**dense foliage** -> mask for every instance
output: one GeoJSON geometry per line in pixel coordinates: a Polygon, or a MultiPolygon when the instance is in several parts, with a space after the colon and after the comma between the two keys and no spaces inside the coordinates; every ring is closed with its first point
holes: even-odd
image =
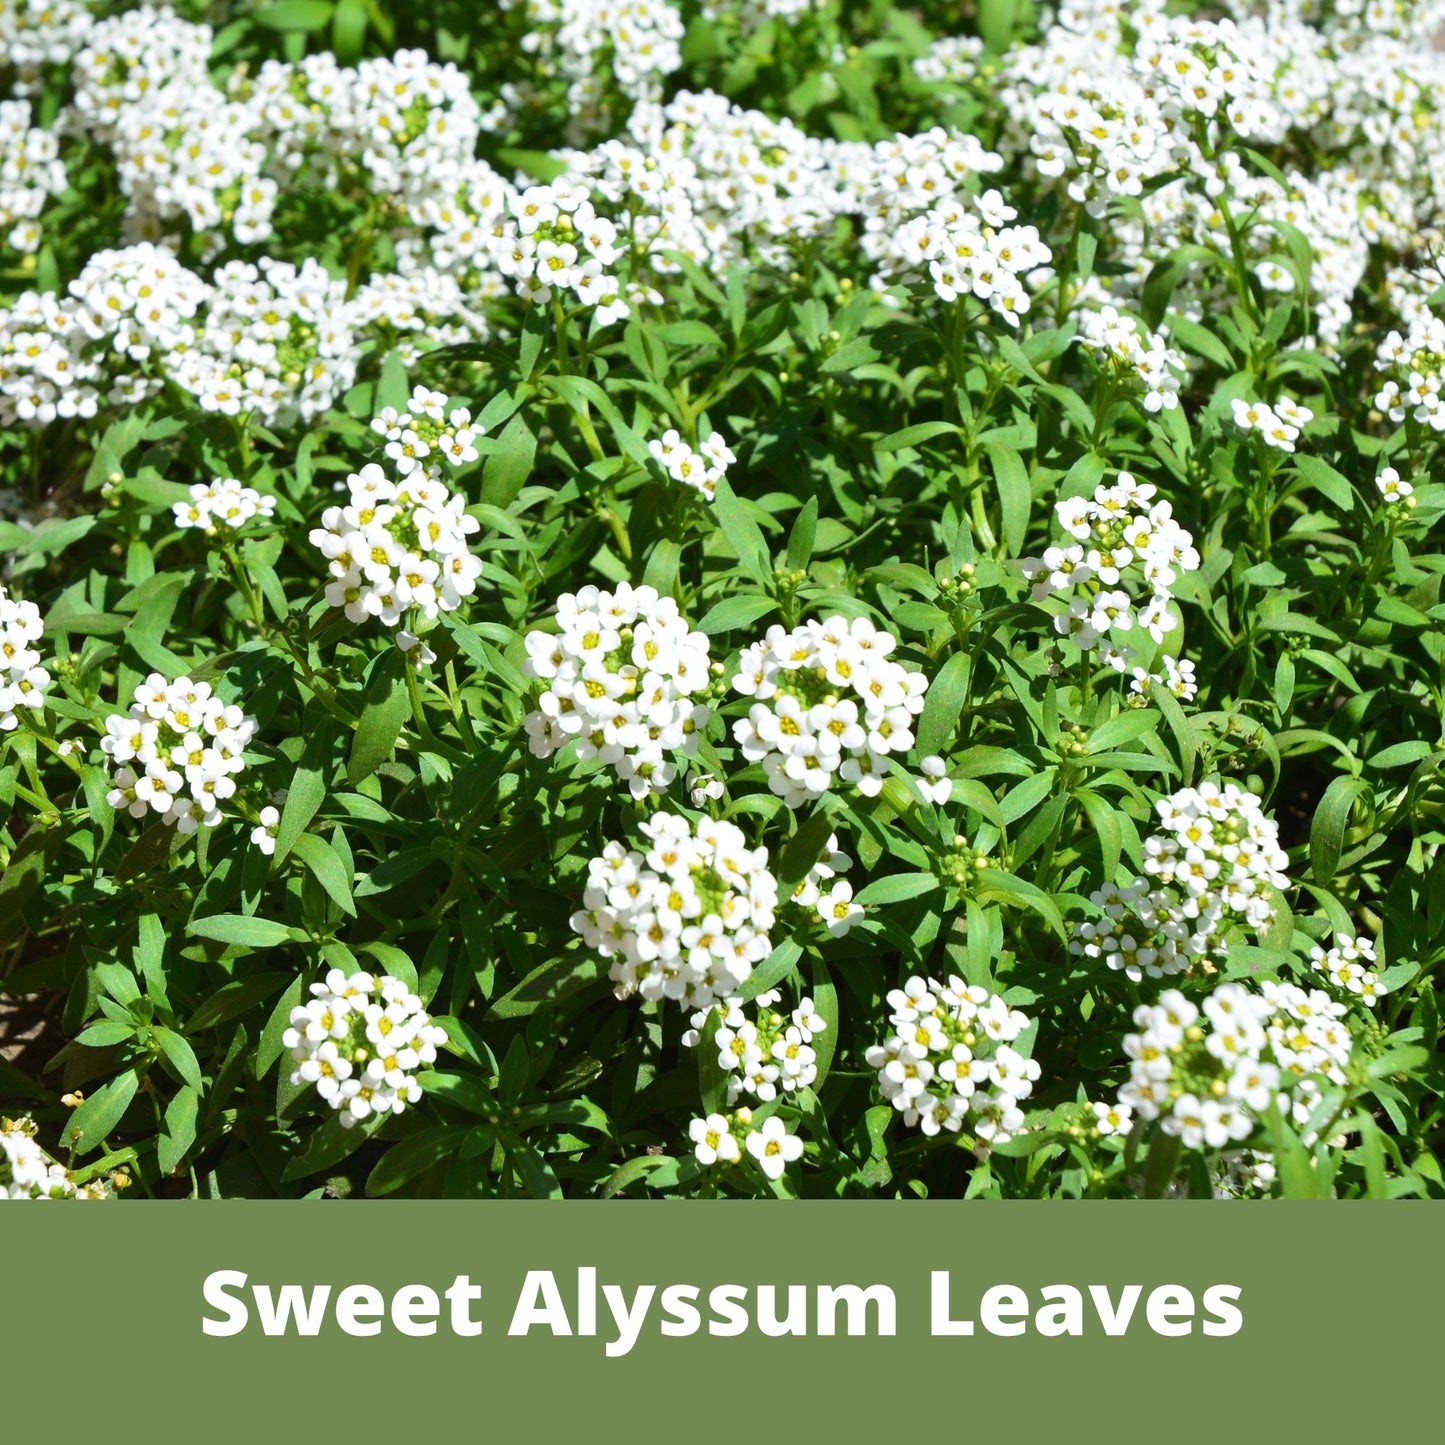
{"type": "Polygon", "coordinates": [[[1445,290],[1435,218],[1445,180],[1445,5],[1323,0],[1139,3],[840,4],[840,0],[453,0],[405,10],[369,0],[155,6],[0,0],[0,1000],[40,1041],[0,1056],[0,1194],[561,1196],[759,1194],[829,1196],[1441,1195],[1442,1076],[1436,982],[1445,954],[1441,516],[1445,290]]]}

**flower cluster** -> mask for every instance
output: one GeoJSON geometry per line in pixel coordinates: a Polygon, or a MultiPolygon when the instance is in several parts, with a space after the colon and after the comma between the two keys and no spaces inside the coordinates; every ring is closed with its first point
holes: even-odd
{"type": "Polygon", "coordinates": [[[450,407],[447,395],[418,386],[413,391],[408,411],[399,413],[392,407],[385,408],[371,423],[372,431],[386,440],[385,454],[401,477],[409,477],[419,470],[429,481],[439,481],[443,474],[443,463],[456,468],[477,460],[479,453],[474,443],[486,428],[473,423],[469,408],[450,407]]]}
{"type": "Polygon", "coordinates": [[[558,599],[558,633],[535,631],[527,633],[525,674],[546,682],[537,707],[525,720],[532,755],[546,759],[574,740],[583,761],[598,757],[627,782],[635,799],[666,790],[677,774],[670,753],[693,756],[711,713],[703,697],[712,683],[707,636],[690,630],[672,597],[661,597],[654,587],[621,583],[610,593],[591,586],[558,599]]]}
{"type": "Polygon", "coordinates": [[[1203,919],[1216,906],[1262,929],[1274,915],[1270,890],[1287,888],[1288,857],[1279,845],[1277,823],[1265,816],[1260,799],[1231,782],[1222,787],[1206,782],[1197,789],[1185,788],[1155,805],[1163,829],[1145,841],[1145,871],[1165,885],[1178,884],[1186,894],[1183,906],[1186,917],[1203,919]]]}
{"type": "MultiPolygon", "coordinates": [[[[1055,503],[1057,518],[1074,543],[1047,548],[1041,557],[1023,559],[1022,567],[1037,602],[1056,598],[1067,603],[1053,618],[1054,631],[1083,651],[1092,650],[1112,633],[1122,635],[1139,625],[1160,643],[1174,625],[1169,606],[1177,576],[1197,569],[1201,563],[1191,535],[1173,519],[1171,503],[1153,500],[1157,487],[1136,481],[1129,472],[1120,472],[1114,485],[1099,484],[1092,497],[1073,497],[1055,503]],[[1149,600],[1140,607],[1129,587],[1149,589],[1149,600]]],[[[1129,648],[1115,645],[1108,650],[1108,660],[1122,671],[1133,654],[1129,648]]]]}
{"type": "Polygon", "coordinates": [[[181,529],[199,529],[213,537],[223,528],[238,530],[258,516],[268,521],[273,517],[277,503],[274,496],[265,495],[233,478],[226,478],[210,483],[197,483],[190,487],[190,502],[177,502],[173,508],[175,525],[181,529]]]}
{"type": "Polygon", "coordinates": [[[893,1033],[866,1052],[866,1063],[877,1072],[881,1095],[902,1114],[905,1125],[933,1136],[942,1129],[957,1133],[967,1125],[979,1158],[1026,1128],[1021,1105],[1041,1073],[1039,1064],[1011,1047],[1032,1022],[998,996],[951,975],[946,985],[915,975],[887,995],[893,1033]]]}
{"type": "MultiPolygon", "coordinates": [[[[826,1021],[818,1014],[811,998],[805,996],[790,1014],[779,1013],[774,1006],[782,995],[774,989],[758,995],[754,1001],[755,1019],[748,1019],[743,1003],[733,998],[720,1003],[721,1021],[708,1042],[717,1050],[718,1066],[728,1074],[728,1108],[732,1108],[745,1093],[767,1103],[781,1091],[788,1093],[811,1086],[817,1078],[816,1050],[812,1046],[816,1036],[827,1028],[826,1021]]],[[[692,1020],[694,1029],[701,1030],[707,1022],[707,1013],[699,1012],[692,1020]]]]}
{"type": "Polygon", "coordinates": [[[1154,673],[1136,665],[1131,672],[1130,693],[1127,701],[1129,706],[1143,706],[1147,704],[1152,688],[1162,686],[1181,702],[1194,701],[1198,690],[1194,663],[1187,659],[1178,659],[1164,653],[1161,659],[1162,672],[1154,673]]]}
{"type": "Polygon", "coordinates": [[[662,437],[649,441],[649,451],[660,463],[671,479],[699,491],[709,502],[714,498],[718,481],[722,479],[735,457],[720,433],[711,432],[696,451],[674,429],[668,429],[662,437]]]}
{"type": "Polygon", "coordinates": [[[948,303],[970,295],[1014,328],[1031,306],[1023,278],[1052,259],[1035,226],[1010,225],[1018,213],[992,188],[974,199],[961,193],[904,223],[892,236],[882,280],[890,274],[901,280],[916,272],[926,273],[938,298],[948,303]]]}
{"type": "Polygon", "coordinates": [[[1086,310],[1079,317],[1078,343],[1091,353],[1099,366],[1118,382],[1142,385],[1144,393],[1142,403],[1146,411],[1152,413],[1177,407],[1181,376],[1186,370],[1183,356],[1167,346],[1163,339],[1131,318],[1120,314],[1113,305],[1105,305],[1096,310],[1086,310]]]}
{"type": "Polygon", "coordinates": [[[0,1120],[0,1200],[55,1200],[77,1197],[77,1189],[64,1167],[50,1159],[39,1146],[26,1120],[0,1120]]]}
{"type": "Polygon", "coordinates": [[[1102,918],[1070,923],[1070,953],[1103,963],[1135,982],[1180,974],[1196,966],[1206,973],[1227,951],[1224,932],[1232,917],[1259,931],[1274,917],[1270,890],[1288,886],[1286,853],[1279,847],[1277,823],[1265,816],[1259,799],[1230,782],[1221,787],[1207,781],[1197,789],[1185,788],[1155,805],[1164,828],[1144,842],[1146,874],[1121,887],[1111,882],[1089,894],[1102,918]]]}
{"type": "Polygon", "coordinates": [[[748,1155],[768,1180],[777,1180],[785,1173],[787,1165],[801,1158],[804,1151],[803,1143],[796,1135],[789,1133],[783,1120],[773,1115],[755,1126],[751,1110],[743,1107],[730,1116],[716,1113],[693,1119],[688,1129],[697,1161],[708,1168],[718,1163],[737,1164],[742,1160],[741,1139],[748,1155]],[[744,1132],[733,1133],[734,1124],[744,1132]]]}
{"type": "Polygon", "coordinates": [[[495,269],[512,280],[517,294],[539,305],[547,305],[555,295],[560,302],[568,292],[581,305],[595,307],[598,324],[605,325],[628,316],[631,308],[619,295],[619,280],[610,268],[620,257],[616,225],[596,212],[582,184],[561,177],[549,185],[532,187],[508,199],[508,215],[491,244],[495,269]]]}
{"type": "Polygon", "coordinates": [[[1246,434],[1257,433],[1266,446],[1287,453],[1293,452],[1301,429],[1313,419],[1313,411],[1282,398],[1271,406],[1260,402],[1235,399],[1232,404],[1233,419],[1236,426],[1246,434]]]}
{"type": "Polygon", "coordinates": [[[522,48],[542,61],[543,74],[556,73],[567,82],[566,107],[571,119],[571,133],[578,136],[604,126],[611,112],[607,104],[613,89],[626,101],[657,97],[663,78],[681,68],[684,25],[678,10],[666,0],[500,0],[503,11],[524,8],[528,24],[522,48]]]}
{"type": "Polygon", "coordinates": [[[182,677],[170,682],[157,672],[136,687],[129,714],[108,716],[101,746],[112,774],[109,803],[139,819],[153,811],[184,834],[221,822],[220,804],[236,792],[236,778],[245,768],[244,751],[256,732],[256,720],[215,696],[209,684],[182,677]]]}
{"type": "Polygon", "coordinates": [[[1131,1061],[1129,1081],[1119,1090],[1119,1101],[1147,1121],[1159,1119],[1165,1132],[1179,1137],[1186,1148],[1218,1149],[1250,1138],[1273,1102],[1299,1125],[1308,1123],[1325,1082],[1343,1084],[1353,1042],[1342,1021],[1346,1010],[1320,990],[1306,991],[1292,984],[1264,982],[1258,994],[1232,983],[1219,984],[1199,1008],[1175,989],[1164,991],[1156,1005],[1141,1005],[1133,1015],[1139,1032],[1125,1036],[1124,1049],[1131,1061]]]}
{"type": "Polygon", "coordinates": [[[414,470],[399,482],[392,482],[374,462],[348,478],[350,503],[325,509],[319,526],[310,532],[310,541],[326,558],[331,579],[324,592],[329,606],[343,608],[347,619],[357,624],[375,616],[388,628],[396,628],[409,611],[433,620],[440,611],[453,611],[475,590],[482,563],[470,550],[466,538],[480,529],[480,523],[464,512],[465,498],[427,476],[424,468],[414,470]]]}
{"type": "Polygon", "coordinates": [[[1445,320],[1427,311],[1414,317],[1405,334],[1393,329],[1376,349],[1375,369],[1386,377],[1374,401],[1375,406],[1398,425],[1408,418],[1437,432],[1445,431],[1445,398],[1441,394],[1445,379],[1445,320]]]}
{"type": "Polygon", "coordinates": [[[63,192],[67,183],[65,167],[59,158],[59,144],[55,134],[32,125],[31,106],[24,100],[4,100],[0,102],[0,246],[22,254],[32,254],[39,249],[42,232],[37,220],[50,198],[63,192]]]}
{"type": "MultiPolygon", "coordinates": [[[[889,657],[898,641],[865,618],[846,619],[838,614],[823,621],[809,620],[791,631],[774,625],[763,640],[744,649],[731,685],[737,694],[755,699],[746,718],[733,723],[733,735],[746,759],[762,764],[772,790],[792,809],[827,792],[836,776],[870,797],[881,791],[890,755],[907,753],[914,745],[913,722],[923,708],[929,679],[922,673],[911,672],[889,657]]],[[[947,779],[928,771],[919,784],[938,801],[946,801],[951,787],[947,779]]]]}
{"type": "Polygon", "coordinates": [[[1376,953],[1374,944],[1369,939],[1337,933],[1329,949],[1317,944],[1311,947],[1311,957],[1314,968],[1325,975],[1335,987],[1360,999],[1365,1004],[1373,1008],[1385,991],[1375,970],[1376,953]]]}
{"type": "Polygon", "coordinates": [[[1070,951],[1074,956],[1103,961],[1111,969],[1124,973],[1133,983],[1166,977],[1187,971],[1196,960],[1207,959],[1221,947],[1217,936],[1223,920],[1219,908],[1202,907],[1194,917],[1185,915],[1174,892],[1151,885],[1148,879],[1138,878],[1123,887],[1110,882],[1090,894],[1090,902],[1102,911],[1102,919],[1070,922],[1070,951]]]}
{"type": "Polygon", "coordinates": [[[36,604],[12,599],[4,587],[0,585],[0,732],[12,731],[19,725],[21,709],[39,713],[44,709],[51,674],[40,665],[41,655],[32,645],[43,634],[43,622],[36,604]]]}
{"type": "Polygon", "coordinates": [[[841,852],[837,834],[831,834],[821,855],[794,889],[790,901],[800,907],[813,910],[832,937],[843,937],[864,914],[862,906],[853,901],[853,887],[847,880],[837,876],[852,867],[852,858],[841,852]]]}
{"type": "Polygon", "coordinates": [[[438,1048],[447,1042],[446,1030],[432,1023],[419,997],[397,978],[331,969],[324,981],[311,985],[312,1000],[293,1009],[282,1041],[297,1066],[290,1077],[293,1085],[313,1084],[323,1100],[339,1113],[341,1126],[349,1128],[373,1115],[399,1114],[422,1097],[416,1073],[435,1062],[438,1048]]]}
{"type": "Polygon", "coordinates": [[[731,998],[773,948],[769,937],[778,901],[778,888],[764,848],[750,849],[740,829],[728,822],[701,819],[694,825],[672,814],[658,813],[639,825],[647,842],[645,851],[631,850],[615,840],[590,862],[582,909],[572,915],[571,925],[587,945],[611,961],[609,973],[618,997],[671,998],[689,1009],[708,1008],[715,1000],[731,998]]]}

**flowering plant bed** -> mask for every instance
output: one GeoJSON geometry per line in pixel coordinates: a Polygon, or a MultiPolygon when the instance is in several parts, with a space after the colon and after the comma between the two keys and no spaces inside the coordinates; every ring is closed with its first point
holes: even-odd
{"type": "Polygon", "coordinates": [[[1445,953],[1441,540],[1445,352],[1443,4],[1254,3],[843,4],[838,0],[440,0],[422,17],[366,0],[163,6],[16,0],[0,16],[0,987],[44,1023],[0,1058],[0,1197],[348,1196],[1431,1197],[1444,1193],[1437,978],[1445,953]]]}

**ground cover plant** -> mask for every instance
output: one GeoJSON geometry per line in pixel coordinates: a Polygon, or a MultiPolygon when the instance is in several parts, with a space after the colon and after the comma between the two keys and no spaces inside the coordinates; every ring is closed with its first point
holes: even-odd
{"type": "Polygon", "coordinates": [[[365,0],[161,6],[0,0],[0,1197],[344,1196],[1433,1197],[1445,1193],[1437,983],[1445,953],[1443,461],[1445,5],[1381,0],[894,5],[816,0],[515,0],[402,8],[365,0]]]}

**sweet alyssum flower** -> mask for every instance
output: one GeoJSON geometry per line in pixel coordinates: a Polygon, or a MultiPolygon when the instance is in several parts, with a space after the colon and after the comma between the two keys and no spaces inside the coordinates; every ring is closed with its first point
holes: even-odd
{"type": "Polygon", "coordinates": [[[1198,1006],[1177,990],[1166,990],[1155,1005],[1141,1005],[1133,1015],[1138,1032],[1125,1036],[1124,1049],[1131,1061],[1129,1081],[1119,1091],[1119,1100],[1146,1121],[1159,1119],[1165,1132],[1179,1137],[1186,1148],[1218,1149],[1252,1136],[1272,1102],[1299,1126],[1307,1125],[1326,1083],[1343,1084],[1353,1041],[1343,1021],[1347,1009],[1321,991],[1265,981],[1257,994],[1233,983],[1220,984],[1198,1006]]]}
{"type": "Polygon", "coordinates": [[[464,512],[465,498],[428,476],[425,467],[415,467],[400,481],[391,481],[375,462],[348,478],[349,504],[327,508],[309,538],[327,560],[332,580],[325,589],[326,601],[358,624],[373,616],[394,629],[410,611],[432,620],[441,612],[454,610],[474,591],[482,564],[470,551],[466,539],[481,528],[478,521],[464,512]]]}
{"type": "Polygon", "coordinates": [[[1070,951],[1076,956],[1099,960],[1135,982],[1187,972],[1196,962],[1226,957],[1225,927],[1234,919],[1260,931],[1273,917],[1272,890],[1287,887],[1287,857],[1278,844],[1278,825],[1264,815],[1259,799],[1230,782],[1221,787],[1208,781],[1196,789],[1184,789],[1156,803],[1162,829],[1144,841],[1146,875],[1123,887],[1110,882],[1089,895],[1104,917],[1070,924],[1070,951]]]}
{"type": "Polygon", "coordinates": [[[893,1032],[865,1053],[869,1067],[877,1070],[881,1095],[902,1114],[905,1125],[931,1135],[968,1129],[979,1157],[987,1157],[992,1147],[1020,1133],[1026,1125],[1019,1103],[1030,1094],[1041,1067],[1011,1047],[1032,1022],[996,995],[951,976],[946,984],[914,975],[887,995],[893,1032]]]}
{"type": "MultiPolygon", "coordinates": [[[[746,718],[733,723],[733,735],[746,759],[763,765],[771,789],[792,809],[827,792],[837,778],[870,797],[879,793],[887,775],[889,756],[908,752],[914,745],[913,723],[923,708],[928,682],[926,675],[910,671],[889,657],[898,640],[865,618],[831,617],[823,621],[809,620],[790,632],[778,625],[770,628],[764,640],[743,650],[732,684],[734,692],[755,699],[746,718]]],[[[923,781],[938,802],[946,799],[950,787],[939,771],[926,771],[923,781]]]]}
{"type": "Polygon", "coordinates": [[[1313,419],[1313,413],[1310,409],[1282,399],[1271,406],[1258,402],[1236,399],[1232,402],[1233,418],[1236,426],[1245,433],[1257,432],[1267,446],[1287,453],[1293,452],[1302,427],[1313,419]]]}
{"type": "Polygon", "coordinates": [[[101,746],[112,774],[111,805],[139,818],[152,811],[186,834],[221,822],[221,804],[236,791],[236,778],[245,768],[244,751],[256,732],[257,720],[215,696],[210,685],[183,677],[169,683],[162,674],[152,673],[136,689],[128,714],[107,717],[101,746]]]}
{"type": "Polygon", "coordinates": [[[280,820],[280,810],[271,804],[261,809],[257,825],[250,834],[250,842],[268,857],[275,853],[280,820]]]}
{"type": "Polygon", "coordinates": [[[469,408],[451,406],[448,396],[419,385],[413,391],[407,412],[399,412],[388,406],[371,422],[372,431],[386,440],[385,453],[398,475],[406,479],[419,469],[432,481],[440,480],[446,467],[456,468],[477,460],[479,455],[475,442],[485,431],[485,427],[473,422],[469,408]]]}
{"type": "Polygon", "coordinates": [[[786,1015],[774,1008],[781,996],[775,989],[759,994],[752,1004],[754,1018],[748,1018],[748,1006],[736,997],[722,1001],[719,1024],[709,1040],[700,1035],[708,1019],[708,1011],[702,1009],[692,1017],[692,1030],[685,1040],[716,1048],[719,1067],[728,1074],[728,1107],[732,1109],[745,1094],[767,1103],[781,1091],[787,1094],[812,1085],[817,1077],[817,1056],[813,1041],[828,1028],[809,997],[804,997],[796,1008],[786,1015]]]}
{"type": "Polygon", "coordinates": [[[1373,941],[1337,932],[1328,950],[1319,944],[1311,946],[1311,958],[1314,968],[1325,975],[1335,987],[1356,997],[1372,1008],[1385,993],[1375,969],[1376,953],[1373,941]]]}
{"type": "Polygon", "coordinates": [[[1278,824],[1265,816],[1259,798],[1230,782],[1221,787],[1208,781],[1196,789],[1186,788],[1156,803],[1162,830],[1145,841],[1145,871],[1165,885],[1176,884],[1183,890],[1185,916],[1196,917],[1215,903],[1260,929],[1274,916],[1270,890],[1287,888],[1288,857],[1278,844],[1278,824]]]}
{"type": "Polygon", "coordinates": [[[0,585],[0,732],[12,731],[19,725],[21,711],[39,713],[44,710],[47,689],[51,680],[49,672],[40,665],[41,655],[31,644],[41,639],[44,624],[38,608],[31,602],[12,599],[4,587],[0,585]]]}
{"type": "Polygon", "coordinates": [[[1120,381],[1143,386],[1142,405],[1151,413],[1177,408],[1181,376],[1187,371],[1183,357],[1166,345],[1162,338],[1120,312],[1111,304],[1095,310],[1084,310],[1079,317],[1078,343],[1093,355],[1098,365],[1120,381]]]}
{"type": "MultiPolygon", "coordinates": [[[[1160,643],[1174,625],[1169,605],[1178,575],[1196,570],[1201,563],[1191,535],[1174,520],[1170,502],[1153,500],[1158,488],[1121,471],[1114,485],[1099,484],[1092,497],[1067,498],[1055,504],[1056,516],[1073,543],[1047,548],[1041,557],[1024,558],[1021,567],[1036,602],[1057,598],[1067,606],[1052,619],[1056,633],[1083,651],[1093,650],[1112,635],[1123,635],[1140,626],[1160,643]],[[1148,588],[1148,601],[1140,605],[1133,592],[1148,588]]],[[[1128,659],[1121,651],[1108,659],[1122,672],[1128,659]]]]}
{"type": "Polygon", "coordinates": [[[715,495],[718,481],[722,479],[735,457],[720,433],[711,432],[695,451],[675,429],[668,429],[662,437],[649,442],[649,450],[673,480],[699,491],[710,502],[715,495]]]}
{"type": "Polygon", "coordinates": [[[596,757],[615,769],[637,799],[666,790],[677,775],[671,754],[694,755],[711,711],[702,698],[711,685],[709,643],[705,634],[690,630],[674,599],[661,597],[654,587],[621,583],[611,592],[590,585],[558,599],[556,633],[535,630],[527,633],[524,673],[547,684],[525,722],[532,754],[545,759],[573,741],[583,761],[596,757]]]}
{"type": "Polygon", "coordinates": [[[709,1167],[720,1161],[725,1164],[734,1164],[740,1161],[741,1156],[737,1137],[731,1133],[731,1121],[723,1115],[714,1113],[704,1117],[694,1118],[689,1125],[689,1135],[694,1144],[694,1151],[698,1162],[709,1167]]]}
{"type": "Polygon", "coordinates": [[[590,863],[582,909],[572,914],[571,925],[589,947],[611,961],[609,973],[619,999],[639,992],[644,999],[670,998],[691,1009],[704,1008],[735,993],[772,949],[769,933],[774,921],[779,891],[764,848],[751,849],[735,824],[703,818],[694,825],[672,814],[657,813],[639,826],[647,844],[641,852],[614,840],[590,863]]]}
{"type": "MultiPolygon", "coordinates": [[[[77,1197],[77,1190],[67,1170],[46,1155],[33,1137],[33,1127],[28,1120],[0,1119],[0,1200],[56,1200],[77,1197]]],[[[79,1197],[92,1197],[88,1192],[79,1197]]]]}
{"type": "Polygon", "coordinates": [[[774,1114],[746,1136],[746,1147],[749,1154],[769,1180],[781,1179],[788,1164],[801,1158],[804,1151],[803,1142],[795,1135],[789,1133],[783,1121],[774,1114]]]}
{"type": "Polygon", "coordinates": [[[321,1098],[340,1114],[341,1126],[349,1128],[373,1115],[399,1114],[422,1097],[416,1074],[436,1061],[437,1049],[447,1041],[446,1031],[432,1022],[419,997],[397,978],[331,969],[323,981],[310,985],[311,1001],[292,1010],[283,1042],[297,1065],[291,1076],[292,1085],[313,1084],[321,1098]]]}
{"type": "Polygon", "coordinates": [[[174,523],[180,529],[201,529],[209,536],[215,536],[222,527],[237,531],[257,516],[269,521],[273,517],[277,503],[275,497],[265,495],[233,478],[224,478],[211,483],[196,483],[190,489],[190,502],[176,502],[173,507],[174,523]]]}

